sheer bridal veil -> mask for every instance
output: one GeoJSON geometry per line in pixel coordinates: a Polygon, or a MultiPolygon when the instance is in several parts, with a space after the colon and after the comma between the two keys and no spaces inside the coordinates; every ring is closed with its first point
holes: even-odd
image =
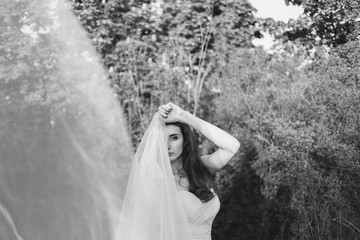
{"type": "Polygon", "coordinates": [[[139,145],[134,158],[126,192],[119,227],[120,239],[128,240],[192,240],[191,233],[181,201],[178,197],[177,190],[168,155],[165,123],[160,115],[156,112],[139,145]]]}
{"type": "Polygon", "coordinates": [[[69,9],[65,4],[69,1],[59,0],[1,0],[0,9],[0,175],[0,240],[115,240],[122,201],[131,164],[132,151],[122,114],[121,108],[108,83],[107,76],[87,35],[69,9]]]}
{"type": "Polygon", "coordinates": [[[107,80],[107,76],[91,43],[77,20],[66,6],[64,0],[2,0],[0,7],[0,142],[0,240],[181,240],[191,240],[191,235],[186,218],[177,194],[166,147],[165,125],[159,115],[155,115],[140,144],[133,161],[132,151],[119,104],[107,80]],[[128,178],[127,190],[124,198],[128,178]]]}

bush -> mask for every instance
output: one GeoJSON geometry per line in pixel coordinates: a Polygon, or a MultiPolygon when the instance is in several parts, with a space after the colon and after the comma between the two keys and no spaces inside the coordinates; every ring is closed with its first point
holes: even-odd
{"type": "MultiPolygon", "coordinates": [[[[358,68],[349,69],[349,64],[354,67],[357,63],[353,60],[346,59],[342,56],[353,56],[354,46],[336,51],[327,59],[320,60],[303,69],[297,67],[302,59],[280,55],[275,55],[270,59],[259,50],[240,51],[228,65],[219,70],[223,76],[213,79],[223,91],[216,100],[218,121],[231,126],[231,132],[252,135],[258,145],[259,157],[251,166],[261,180],[250,184],[256,189],[260,187],[263,198],[258,201],[247,201],[251,194],[237,198],[244,189],[229,188],[232,193],[224,194],[237,201],[237,208],[252,209],[259,206],[264,214],[261,219],[262,227],[261,236],[246,238],[244,234],[240,234],[237,239],[292,239],[324,239],[348,239],[359,234],[359,204],[354,200],[359,198],[359,178],[360,170],[358,162],[360,158],[359,139],[359,117],[360,95],[357,76],[359,76],[358,68]],[[347,50],[350,54],[343,54],[347,50]]],[[[248,213],[242,212],[235,217],[244,219],[236,223],[223,221],[220,226],[216,225],[216,231],[222,228],[232,232],[242,233],[246,229],[251,231],[244,221],[256,229],[260,222],[251,220],[256,210],[248,213]]],[[[246,172],[227,169],[225,173],[242,178],[248,176],[257,177],[246,172]]],[[[230,177],[221,186],[239,184],[239,181],[230,177]]],[[[232,206],[230,199],[223,203],[225,208],[232,206]]]]}

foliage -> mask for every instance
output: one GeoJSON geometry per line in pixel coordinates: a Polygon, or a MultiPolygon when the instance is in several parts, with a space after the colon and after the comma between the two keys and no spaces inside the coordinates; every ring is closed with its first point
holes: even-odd
{"type": "Polygon", "coordinates": [[[238,234],[249,227],[240,219],[233,219],[230,213],[226,216],[219,215],[221,223],[230,218],[232,229],[219,231],[217,239],[232,239],[224,237],[229,232],[238,239],[352,239],[359,234],[359,204],[353,200],[359,198],[359,167],[360,151],[358,143],[359,135],[359,114],[360,108],[358,80],[357,55],[359,48],[355,43],[349,43],[331,54],[326,60],[320,59],[306,68],[301,68],[303,59],[284,54],[270,56],[259,50],[243,50],[235,54],[231,63],[218,70],[222,77],[214,76],[214,80],[221,91],[216,100],[217,122],[225,124],[234,132],[240,135],[251,135],[257,143],[259,154],[258,160],[252,163],[252,168],[256,171],[256,175],[250,172],[242,172],[242,163],[234,163],[235,170],[228,169],[220,176],[228,176],[219,187],[221,195],[228,196],[229,188],[233,195],[230,200],[223,203],[225,209],[230,206],[231,212],[235,212],[247,219],[257,218],[250,226],[264,230],[259,236],[248,230],[238,234]],[[249,192],[243,197],[248,185],[247,177],[251,179],[254,193],[249,192]],[[247,213],[245,209],[259,209],[264,215],[260,216],[255,210],[247,213]],[[234,175],[239,176],[240,172],[244,175],[241,180],[233,179],[234,175]],[[237,198],[237,205],[230,203],[237,198]],[[259,196],[260,188],[263,198],[259,196]]]}
{"type": "Polygon", "coordinates": [[[324,45],[334,47],[358,39],[360,28],[360,22],[358,16],[360,5],[359,1],[355,0],[339,0],[321,1],[313,0],[309,1],[299,0],[286,0],[287,3],[301,5],[304,9],[304,16],[296,21],[289,23],[288,30],[284,32],[284,34],[288,40],[293,41],[296,39],[301,39],[311,45],[324,45]]]}
{"type": "Polygon", "coordinates": [[[255,19],[252,14],[253,9],[245,0],[233,1],[180,1],[172,1],[163,3],[146,1],[89,1],[71,0],[70,2],[75,12],[88,31],[102,57],[105,66],[109,71],[109,77],[121,103],[124,105],[129,124],[129,130],[132,134],[134,146],[138,142],[148,122],[157,106],[161,103],[169,101],[175,101],[196,114],[198,109],[202,104],[200,100],[201,95],[208,95],[205,82],[218,63],[226,61],[227,56],[223,54],[225,48],[241,46],[251,46],[251,40],[254,34],[255,19]],[[228,25],[231,21],[232,25],[228,25]]]}
{"type": "MultiPolygon", "coordinates": [[[[294,4],[302,4],[306,12],[302,19],[285,24],[270,20],[262,21],[253,17],[253,8],[245,1],[181,1],[181,5],[176,1],[167,2],[160,6],[148,1],[91,1],[71,0],[71,3],[101,56],[119,100],[125,108],[133,144],[137,144],[157,106],[168,101],[173,101],[229,132],[242,141],[242,149],[232,162],[216,176],[216,189],[222,202],[222,208],[214,224],[213,239],[355,239],[360,233],[360,206],[356,200],[360,198],[359,179],[360,140],[359,117],[359,57],[360,49],[355,39],[358,33],[357,9],[359,4],[355,1],[287,1],[294,4]],[[263,24],[281,39],[290,40],[298,39],[296,45],[282,42],[285,52],[270,54],[252,47],[251,39],[259,36],[258,24],[263,24]],[[317,55],[307,67],[300,50],[320,44],[334,48],[324,54],[317,55]]],[[[200,147],[205,153],[214,147],[203,139],[200,147]]]]}
{"type": "MultiPolygon", "coordinates": [[[[2,138],[10,141],[22,141],[26,131],[30,131],[33,126],[26,126],[28,129],[20,129],[16,127],[26,123],[25,117],[32,111],[34,114],[32,115],[34,124],[41,124],[48,125],[51,121],[38,122],[42,120],[40,107],[47,104],[45,97],[45,89],[48,85],[47,84],[52,78],[43,73],[53,73],[55,66],[55,56],[50,48],[46,46],[46,37],[35,39],[32,35],[40,29],[46,26],[48,19],[41,18],[37,12],[45,11],[42,7],[35,8],[36,2],[18,2],[8,1],[0,7],[1,15],[0,20],[2,24],[0,42],[0,51],[1,55],[0,60],[1,67],[0,74],[0,85],[1,89],[0,96],[1,101],[0,116],[4,119],[9,119],[11,115],[23,116],[17,119],[17,124],[13,122],[5,121],[2,128],[2,138]],[[36,47],[38,44],[44,46],[40,49],[36,47]],[[33,8],[37,10],[28,11],[33,8]]],[[[59,97],[65,93],[57,93],[59,97]]],[[[55,72],[51,77],[56,78],[55,72]]],[[[56,98],[55,94],[51,97],[56,98]]]]}
{"type": "Polygon", "coordinates": [[[252,166],[258,159],[258,154],[257,149],[252,141],[244,140],[240,152],[235,161],[231,162],[221,173],[217,175],[217,187],[218,193],[221,193],[220,199],[222,204],[221,209],[214,222],[212,235],[214,239],[260,239],[264,240],[271,239],[290,239],[293,235],[291,230],[291,226],[295,219],[296,213],[290,208],[291,200],[291,194],[289,186],[280,186],[278,193],[274,199],[266,199],[261,193],[261,187],[264,182],[256,173],[252,166]]]}

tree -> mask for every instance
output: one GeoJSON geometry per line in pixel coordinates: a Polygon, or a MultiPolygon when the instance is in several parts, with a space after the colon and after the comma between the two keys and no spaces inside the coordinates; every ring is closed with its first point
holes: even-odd
{"type": "Polygon", "coordinates": [[[304,9],[304,16],[299,19],[299,20],[289,23],[288,30],[284,32],[284,34],[288,40],[293,41],[297,39],[301,39],[311,45],[324,45],[332,47],[347,43],[347,42],[356,40],[360,32],[360,22],[358,18],[358,13],[360,10],[360,3],[356,0],[337,0],[323,1],[313,0],[309,1],[299,0],[286,0],[287,4],[292,3],[290,4],[301,5],[304,9]]]}
{"type": "MultiPolygon", "coordinates": [[[[243,208],[247,209],[259,207],[264,214],[261,218],[264,224],[260,235],[251,239],[274,239],[275,234],[279,239],[321,239],[349,239],[359,235],[359,204],[353,200],[359,198],[358,175],[360,170],[357,161],[360,156],[358,144],[359,133],[359,113],[360,109],[358,79],[358,44],[350,42],[342,46],[337,47],[327,59],[319,59],[307,67],[302,65],[303,59],[296,55],[292,56],[285,52],[268,55],[259,49],[253,50],[244,49],[232,55],[232,61],[220,70],[221,76],[212,75],[213,86],[217,86],[219,90],[215,100],[216,118],[212,121],[230,132],[235,136],[251,136],[258,147],[259,158],[250,165],[257,175],[250,177],[255,181],[260,176],[260,182],[250,184],[255,188],[260,185],[262,197],[248,193],[249,198],[254,197],[257,201],[247,202],[237,197],[244,192],[247,186],[237,189],[243,182],[234,179],[241,178],[239,168],[224,169],[225,173],[219,173],[221,186],[226,186],[226,190],[236,199],[239,205],[232,204],[230,199],[223,202],[223,207],[232,209],[231,213],[243,213],[229,218],[236,219],[230,223],[224,220],[217,224],[216,232],[227,228],[231,223],[236,225],[239,233],[250,226],[239,224],[243,219],[253,219],[255,213],[242,211],[243,208]]],[[[246,181],[247,172],[242,172],[242,181],[246,181]]],[[[238,166],[242,163],[231,163],[238,166]]]]}
{"type": "Polygon", "coordinates": [[[203,106],[201,98],[211,87],[205,84],[206,80],[220,62],[224,63],[229,47],[250,46],[254,31],[251,27],[256,22],[252,14],[253,9],[245,0],[231,1],[174,1],[166,2],[136,1],[122,1],[118,0],[106,1],[83,1],[73,0],[72,3],[76,13],[88,31],[102,57],[104,64],[109,71],[109,76],[120,101],[124,105],[129,121],[130,132],[140,132],[132,134],[134,143],[137,143],[156,106],[165,101],[175,101],[196,113],[199,106],[203,106]]]}

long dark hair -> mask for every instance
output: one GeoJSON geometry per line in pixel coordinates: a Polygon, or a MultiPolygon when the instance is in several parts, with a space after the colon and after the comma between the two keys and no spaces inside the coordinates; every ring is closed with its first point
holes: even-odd
{"type": "Polygon", "coordinates": [[[214,196],[213,192],[210,189],[213,181],[213,177],[200,158],[199,152],[198,145],[196,141],[196,136],[192,129],[191,129],[189,125],[179,122],[172,123],[168,123],[165,125],[174,125],[180,128],[184,140],[183,144],[182,161],[182,168],[179,172],[180,178],[187,177],[189,182],[189,191],[199,198],[203,202],[207,202],[213,198],[214,196]]]}

